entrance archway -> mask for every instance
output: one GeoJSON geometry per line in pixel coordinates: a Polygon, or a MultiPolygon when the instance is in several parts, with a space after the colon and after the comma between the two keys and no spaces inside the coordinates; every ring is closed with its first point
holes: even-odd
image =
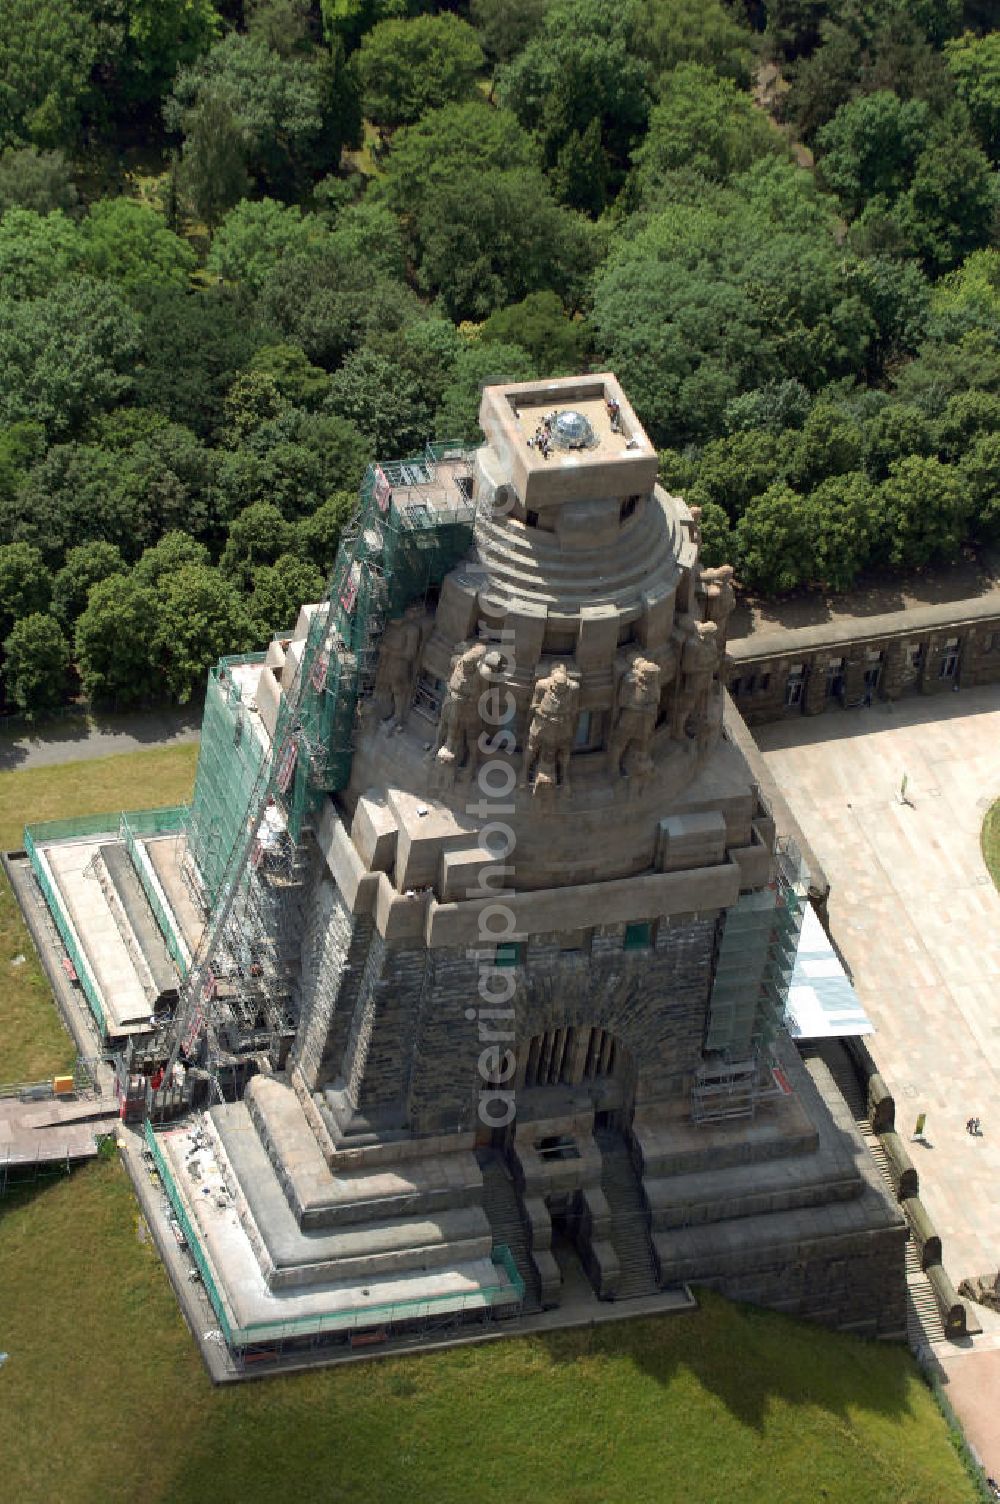
{"type": "Polygon", "coordinates": [[[517,1085],[527,1090],[547,1086],[574,1086],[590,1082],[598,1083],[615,1079],[631,1085],[633,1071],[631,1055],[618,1038],[602,1026],[594,1025],[554,1027],[533,1036],[518,1047],[517,1085]]]}

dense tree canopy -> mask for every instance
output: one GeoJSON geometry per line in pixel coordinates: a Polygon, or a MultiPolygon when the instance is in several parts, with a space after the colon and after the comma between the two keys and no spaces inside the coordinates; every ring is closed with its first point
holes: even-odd
{"type": "Polygon", "coordinates": [[[0,0],[0,143],[7,145],[26,141],[40,147],[56,147],[75,142],[91,92],[91,72],[100,52],[93,5],[66,5],[63,0],[0,0]]]}
{"type": "Polygon", "coordinates": [[[648,133],[634,154],[634,187],[640,201],[651,205],[669,181],[668,174],[681,170],[723,183],[764,156],[784,154],[785,146],[779,133],[731,81],[698,64],[688,63],[680,65],[661,81],[661,99],[651,113],[648,133]]]}
{"type": "Polygon", "coordinates": [[[924,569],[1000,539],[1000,32],[983,0],[620,0],[469,0],[35,0],[0,0],[0,645],[9,642],[3,703],[39,713],[78,685],[97,703],[121,705],[197,695],[208,661],[290,626],[302,598],[321,594],[366,466],[446,438],[476,443],[483,383],[613,367],[660,451],[663,481],[701,509],[704,559],[735,562],[742,586],[758,591],[847,590],[868,570],[924,569]]]}
{"type": "Polygon", "coordinates": [[[0,297],[0,423],[28,420],[40,423],[53,438],[77,430],[85,420],[125,398],[132,390],[132,369],[140,344],[139,321],[123,297],[114,287],[83,277],[66,281],[45,295],[18,301],[0,297]]]}
{"type": "Polygon", "coordinates": [[[946,42],[944,50],[947,64],[955,80],[957,93],[968,110],[971,123],[981,146],[995,164],[1000,164],[1000,32],[995,31],[981,37],[969,32],[946,42]]]}
{"type": "Polygon", "coordinates": [[[78,203],[78,194],[72,179],[70,164],[62,150],[44,151],[29,145],[24,147],[8,146],[0,154],[0,216],[13,207],[28,209],[42,215],[58,209],[72,214],[78,203]]]}
{"type": "Polygon", "coordinates": [[[65,630],[71,630],[86,606],[92,586],[115,575],[125,574],[126,566],[121,551],[116,545],[99,540],[89,543],[75,545],[66,551],[64,563],[54,577],[51,598],[52,613],[65,630]]]}
{"type": "Polygon", "coordinates": [[[259,40],[232,32],[189,67],[180,69],[164,115],[169,130],[181,133],[190,191],[196,202],[207,203],[212,192],[209,173],[219,167],[218,156],[225,151],[232,191],[225,196],[235,204],[241,187],[233,165],[241,157],[245,172],[261,192],[286,200],[298,197],[327,166],[338,162],[342,146],[356,140],[359,123],[356,94],[351,76],[334,54],[284,58],[259,40]]]}
{"type": "Polygon", "coordinates": [[[196,256],[190,245],[169,229],[160,214],[147,206],[121,198],[100,200],[92,205],[80,229],[85,267],[93,275],[112,280],[129,292],[144,284],[185,287],[196,264],[196,256]]]}
{"type": "Polygon", "coordinates": [[[476,77],[483,64],[483,53],[472,26],[448,11],[440,15],[380,21],[363,39],[356,58],[366,115],[382,126],[395,126],[413,123],[429,110],[472,96],[476,77]]]}
{"type": "Polygon", "coordinates": [[[551,171],[558,198],[578,208],[600,211],[607,190],[619,186],[632,144],[644,127],[649,109],[649,68],[636,53],[636,19],[630,6],[608,7],[599,0],[553,0],[545,9],[540,28],[517,57],[501,71],[498,82],[499,96],[537,140],[543,165],[551,171]]]}

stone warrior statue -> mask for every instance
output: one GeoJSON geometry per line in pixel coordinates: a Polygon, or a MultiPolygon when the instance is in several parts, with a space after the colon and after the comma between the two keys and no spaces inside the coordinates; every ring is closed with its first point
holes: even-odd
{"type": "Polygon", "coordinates": [[[435,754],[437,763],[443,768],[453,771],[464,766],[468,760],[474,766],[477,759],[477,740],[481,727],[479,701],[482,689],[479,673],[480,664],[487,652],[487,645],[464,643],[451,659],[451,672],[441,713],[435,754]]]}
{"type": "Polygon", "coordinates": [[[717,644],[720,654],[725,651],[729,620],[736,606],[736,596],[733,584],[734,571],[732,565],[725,565],[715,568],[703,568],[700,572],[700,583],[705,599],[705,614],[708,621],[714,622],[717,628],[717,644]]]}
{"type": "Polygon", "coordinates": [[[620,681],[617,697],[617,712],[609,743],[609,763],[613,775],[643,775],[652,771],[653,765],[649,750],[659,711],[661,671],[658,665],[638,655],[620,681]]]}
{"type": "Polygon", "coordinates": [[[401,730],[411,702],[414,674],[419,651],[421,634],[416,612],[408,610],[405,614],[390,620],[384,631],[375,679],[375,692],[380,704],[380,710],[386,710],[381,719],[394,722],[396,731],[401,730]]]}
{"type": "Polygon", "coordinates": [[[567,783],[569,762],[578,716],[579,685],[570,676],[565,666],[559,662],[548,676],[539,680],[536,684],[530,705],[527,742],[523,768],[522,787],[530,785],[534,792],[567,783]]]}
{"type": "Polygon", "coordinates": [[[672,735],[680,739],[690,736],[702,737],[708,722],[708,704],[720,658],[717,640],[718,629],[714,621],[699,622],[687,615],[678,618],[679,648],[679,665],[678,686],[674,700],[672,735]]]}

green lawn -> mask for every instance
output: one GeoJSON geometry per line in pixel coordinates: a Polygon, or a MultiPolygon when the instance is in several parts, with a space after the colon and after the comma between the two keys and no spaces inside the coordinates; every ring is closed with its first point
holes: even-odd
{"type": "Polygon", "coordinates": [[[23,1504],[132,1501],[343,1501],[347,1504],[509,1504],[599,1504],[603,1501],[794,1504],[954,1504],[976,1497],[930,1395],[905,1349],[868,1344],[706,1296],[698,1313],[360,1365],[214,1390],[204,1374],[154,1250],[140,1238],[137,1210],[125,1172],[114,1162],[94,1164],[0,1211],[0,1283],[7,1362],[0,1370],[0,1443],[6,1496],[23,1504]]]}
{"type": "MultiPolygon", "coordinates": [[[[633,1322],[214,1389],[205,1375],[119,1163],[94,1162],[71,1177],[25,1189],[0,1202],[0,1346],[10,1356],[0,1369],[0,1448],[4,1497],[26,1504],[108,1504],[140,1498],[147,1504],[316,1500],[320,1504],[619,1504],[817,1504],[965,1504],[977,1498],[934,1402],[907,1351],[843,1337],[705,1295],[696,1315],[633,1322]]],[[[184,747],[0,776],[0,838],[16,845],[23,820],[180,801],[189,794],[197,748],[184,747]]],[[[6,985],[0,1008],[5,1076],[43,1074],[72,1057],[43,984],[25,968],[10,971],[10,949],[30,947],[13,920],[4,930],[6,985]]]]}
{"type": "Polygon", "coordinates": [[[1000,890],[1000,799],[990,807],[984,821],[981,834],[981,846],[985,862],[995,885],[1000,890]]]}
{"type": "MultiPolygon", "coordinates": [[[[0,848],[20,848],[24,824],[74,815],[175,804],[190,799],[198,748],[195,743],[0,774],[0,848]]],[[[43,1079],[71,1065],[76,1053],[63,1027],[28,932],[5,876],[0,877],[0,1083],[43,1079]]]]}

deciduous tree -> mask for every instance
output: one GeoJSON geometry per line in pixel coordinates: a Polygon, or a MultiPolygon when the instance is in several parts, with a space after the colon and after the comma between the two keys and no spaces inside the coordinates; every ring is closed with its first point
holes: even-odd
{"type": "Polygon", "coordinates": [[[620,184],[633,143],[645,127],[650,104],[649,68],[636,53],[636,17],[631,6],[609,7],[596,0],[555,0],[547,7],[538,33],[498,76],[499,98],[537,139],[545,168],[557,171],[563,192],[575,189],[564,201],[592,211],[603,206],[593,202],[587,180],[571,170],[571,159],[588,159],[598,179],[607,176],[612,194],[620,184]]]}
{"type": "Polygon", "coordinates": [[[327,227],[318,216],[302,212],[298,206],[282,204],[266,198],[259,201],[243,200],[228,213],[214,234],[206,265],[209,274],[227,282],[240,284],[254,294],[259,293],[269,277],[286,259],[320,252],[329,235],[327,227]]]}
{"type": "Polygon", "coordinates": [[[121,401],[131,390],[133,369],[140,347],[138,319],[115,288],[90,279],[78,278],[67,282],[46,296],[19,302],[0,300],[0,422],[34,421],[42,424],[51,436],[61,436],[79,428],[87,419],[121,401]]]}
{"type": "Polygon", "coordinates": [[[749,589],[768,594],[784,593],[817,578],[817,510],[810,499],[783,483],[777,483],[750,502],[736,526],[737,566],[740,579],[749,589]]]}
{"type": "Polygon", "coordinates": [[[160,616],[161,604],[155,591],[131,578],[113,576],[92,586],[87,603],[77,622],[75,634],[75,655],[81,682],[88,699],[96,705],[126,707],[164,696],[164,685],[153,664],[153,644],[160,616]]]}
{"type": "Polygon", "coordinates": [[[545,376],[555,376],[577,372],[586,362],[588,341],[585,321],[569,319],[558,295],[550,290],[531,294],[522,301],[495,312],[483,325],[480,336],[483,341],[518,346],[530,354],[538,371],[545,376]]]}
{"type": "Polygon", "coordinates": [[[970,31],[945,43],[944,51],[948,67],[955,81],[958,94],[968,109],[971,122],[980,144],[995,164],[1000,164],[1000,30],[993,30],[982,36],[976,36],[970,31]]]}
{"type": "Polygon", "coordinates": [[[52,577],[40,550],[24,542],[0,544],[0,640],[6,637],[17,620],[35,613],[43,613],[48,610],[52,589],[52,577]]]}
{"type": "Polygon", "coordinates": [[[247,507],[234,518],[229,527],[227,541],[220,560],[220,569],[243,588],[250,588],[258,570],[262,567],[272,565],[282,556],[290,553],[294,547],[296,535],[294,528],[271,503],[257,502],[247,507]]]}
{"type": "Polygon", "coordinates": [[[108,279],[128,290],[147,284],[185,288],[197,262],[191,246],[168,228],[163,216],[148,206],[123,197],[96,201],[91,207],[80,228],[85,268],[94,275],[108,279]]]}
{"type": "Polygon", "coordinates": [[[61,150],[44,151],[30,145],[7,147],[0,155],[0,215],[15,207],[31,210],[42,216],[58,209],[72,215],[77,205],[78,197],[67,158],[61,150]]]}
{"type": "Polygon", "coordinates": [[[183,705],[202,690],[208,670],[220,656],[249,648],[252,638],[248,615],[240,592],[220,570],[192,563],[165,577],[153,631],[153,650],[170,697],[183,705]]]}
{"type": "Polygon", "coordinates": [[[63,702],[69,666],[69,648],[59,623],[53,615],[36,612],[20,619],[3,642],[4,678],[8,697],[30,721],[52,713],[63,702]]]}
{"type": "Polygon", "coordinates": [[[52,590],[51,611],[65,631],[72,632],[78,618],[86,607],[90,590],[96,584],[113,576],[126,574],[126,565],[118,546],[102,541],[94,541],[70,547],[65,556],[65,562],[55,575],[52,590]]]}
{"type": "Polygon", "coordinates": [[[955,558],[965,537],[972,504],[972,497],[961,471],[934,458],[911,455],[895,463],[879,489],[879,501],[885,520],[887,556],[892,566],[922,567],[936,560],[948,561],[955,558]]]}
{"type": "Polygon", "coordinates": [[[469,24],[448,11],[438,15],[424,15],[409,19],[389,19],[379,22],[363,38],[356,58],[366,115],[384,127],[412,124],[428,111],[471,96],[477,74],[483,66],[484,56],[475,32],[469,24]]]}
{"type": "Polygon", "coordinates": [[[314,566],[327,580],[333,568],[342,531],[347,522],[351,519],[358,504],[357,491],[337,491],[314,511],[296,524],[296,549],[300,556],[314,566]]]}
{"type": "Polygon", "coordinates": [[[260,642],[266,642],[277,633],[293,627],[302,604],[322,599],[327,578],[314,564],[293,554],[283,554],[271,565],[259,566],[252,575],[252,591],[247,606],[253,636],[260,642]]]}

